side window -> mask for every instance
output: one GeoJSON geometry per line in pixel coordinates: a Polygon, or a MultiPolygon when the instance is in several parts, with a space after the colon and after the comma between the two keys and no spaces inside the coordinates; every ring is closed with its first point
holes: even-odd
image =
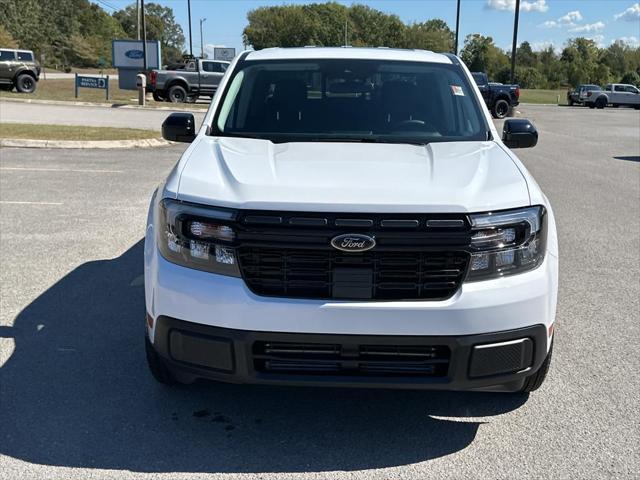
{"type": "Polygon", "coordinates": [[[619,92],[626,92],[626,87],[622,85],[615,85],[614,87],[614,91],[619,92]]]}
{"type": "Polygon", "coordinates": [[[632,86],[627,86],[626,89],[627,92],[635,94],[639,93],[639,91],[636,87],[632,86]]]}
{"type": "Polygon", "coordinates": [[[606,85],[604,90],[607,91],[612,91],[612,85],[606,85]]]}
{"type": "Polygon", "coordinates": [[[185,70],[189,70],[193,71],[196,70],[196,65],[193,61],[186,64],[185,70]]]}
{"type": "Polygon", "coordinates": [[[33,56],[31,52],[22,52],[18,51],[17,54],[18,61],[19,60],[30,62],[34,61],[33,60],[33,56]]]}
{"type": "Polygon", "coordinates": [[[227,65],[219,62],[202,62],[203,68],[203,70],[207,72],[218,73],[223,73],[226,71],[227,65]]]}
{"type": "Polygon", "coordinates": [[[8,61],[13,60],[15,59],[15,55],[14,51],[4,50],[0,50],[0,61],[8,61]]]}

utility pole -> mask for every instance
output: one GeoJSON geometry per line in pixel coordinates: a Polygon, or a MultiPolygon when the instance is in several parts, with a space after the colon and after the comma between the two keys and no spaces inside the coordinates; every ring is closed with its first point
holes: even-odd
{"type": "Polygon", "coordinates": [[[461,0],[457,0],[457,7],[456,20],[455,39],[454,54],[458,56],[459,35],[459,30],[460,10],[460,6],[461,0]]]}
{"type": "Polygon", "coordinates": [[[148,66],[147,61],[147,56],[146,33],[146,22],[145,13],[144,0],[140,0],[141,9],[142,25],[142,31],[143,53],[143,69],[146,74],[148,66]]]}
{"type": "Polygon", "coordinates": [[[516,0],[514,25],[513,38],[511,57],[511,74],[510,83],[513,84],[515,83],[515,68],[516,58],[517,40],[518,26],[519,18],[520,0],[516,0]]]}
{"type": "Polygon", "coordinates": [[[188,2],[188,12],[189,42],[189,48],[190,56],[193,57],[192,38],[192,34],[191,7],[191,0],[187,0],[188,2]]]}
{"type": "Polygon", "coordinates": [[[204,58],[203,38],[203,30],[202,26],[203,24],[206,20],[206,18],[202,18],[201,20],[200,18],[200,27],[201,53],[201,58],[204,58]]]}
{"type": "Polygon", "coordinates": [[[348,19],[349,18],[345,17],[345,21],[344,38],[344,46],[346,47],[348,44],[348,19]]]}
{"type": "Polygon", "coordinates": [[[140,0],[136,0],[136,8],[137,28],[137,40],[140,40],[140,0]]]}

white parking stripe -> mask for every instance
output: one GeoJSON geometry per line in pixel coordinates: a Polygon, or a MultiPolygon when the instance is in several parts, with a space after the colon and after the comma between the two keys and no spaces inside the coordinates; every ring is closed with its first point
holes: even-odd
{"type": "Polygon", "coordinates": [[[31,171],[54,172],[67,172],[90,173],[125,173],[121,170],[112,170],[90,169],[75,169],[53,168],[26,167],[25,167],[0,167],[0,170],[21,171],[31,171]]]}
{"type": "Polygon", "coordinates": [[[63,203],[53,202],[41,202],[19,201],[0,201],[0,204],[21,205],[47,205],[58,206],[63,205],[63,203]]]}

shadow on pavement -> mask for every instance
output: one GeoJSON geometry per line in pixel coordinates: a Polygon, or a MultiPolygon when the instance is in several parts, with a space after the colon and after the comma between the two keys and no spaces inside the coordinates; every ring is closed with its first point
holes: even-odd
{"type": "Polygon", "coordinates": [[[640,162],[640,156],[615,156],[612,158],[619,160],[635,162],[640,162]]]}
{"type": "Polygon", "coordinates": [[[141,240],[119,258],[85,263],[58,281],[21,312],[12,327],[0,327],[0,336],[15,338],[15,352],[0,370],[0,453],[37,464],[150,472],[277,472],[356,470],[404,465],[448,455],[466,448],[474,439],[481,421],[474,417],[499,415],[520,407],[528,397],[508,395],[265,387],[212,384],[167,388],[155,383],[147,372],[143,344],[144,299],[141,284],[143,244],[141,240]],[[451,421],[441,417],[465,417],[451,421]]]}

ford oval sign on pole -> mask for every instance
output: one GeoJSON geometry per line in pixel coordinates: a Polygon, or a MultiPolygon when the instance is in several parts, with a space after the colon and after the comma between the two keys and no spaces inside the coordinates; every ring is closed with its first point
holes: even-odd
{"type": "MultiPolygon", "coordinates": [[[[144,68],[144,57],[143,42],[140,40],[113,40],[112,45],[112,62],[114,67],[118,68],[118,84],[121,89],[136,90],[137,88],[136,84],[137,76],[144,68]]],[[[161,50],[159,41],[151,40],[147,40],[146,44],[147,60],[147,70],[159,69],[161,65],[161,50]]]]}

